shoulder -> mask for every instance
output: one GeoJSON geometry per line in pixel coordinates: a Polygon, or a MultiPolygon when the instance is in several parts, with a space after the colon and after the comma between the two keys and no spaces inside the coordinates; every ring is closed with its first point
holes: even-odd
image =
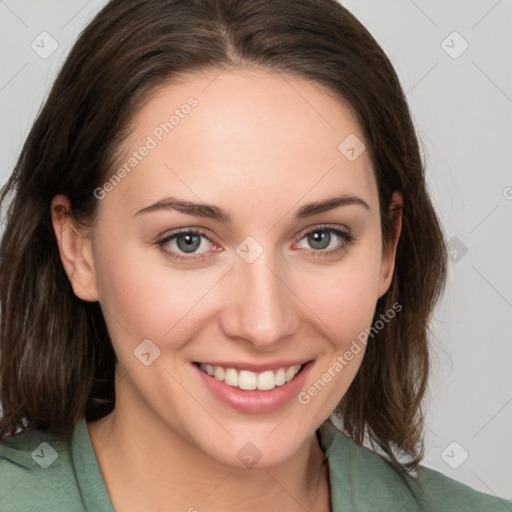
{"type": "Polygon", "coordinates": [[[55,511],[60,510],[76,510],[77,491],[72,469],[71,459],[70,440],[57,437],[49,433],[38,431],[27,433],[21,433],[0,442],[0,512],[7,512],[23,510],[55,511]]]}
{"type": "Polygon", "coordinates": [[[509,501],[477,491],[434,470],[420,466],[417,480],[398,471],[383,457],[369,449],[358,445],[334,427],[330,422],[326,422],[319,429],[320,441],[328,459],[331,476],[331,491],[334,501],[338,501],[340,510],[350,505],[353,510],[367,510],[356,505],[360,502],[377,507],[379,511],[395,510],[426,512],[447,512],[464,510],[466,512],[497,512],[512,508],[509,501]],[[350,502],[346,501],[346,496],[350,496],[350,502]]]}

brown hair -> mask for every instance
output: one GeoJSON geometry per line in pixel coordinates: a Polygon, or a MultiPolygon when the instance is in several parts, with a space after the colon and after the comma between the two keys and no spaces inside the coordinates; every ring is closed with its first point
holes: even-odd
{"type": "Polygon", "coordinates": [[[60,71],[50,93],[29,134],[15,168],[0,196],[7,223],[1,244],[0,279],[1,346],[0,389],[3,416],[0,420],[0,440],[23,430],[51,430],[67,436],[80,418],[97,419],[109,413],[115,406],[114,372],[116,359],[99,304],[82,301],[75,296],[61,263],[51,220],[50,203],[57,193],[69,197],[72,217],[78,222],[91,225],[99,203],[92,192],[112,174],[112,166],[133,115],[151,91],[183,73],[229,66],[258,66],[309,79],[330,89],[352,107],[365,136],[365,142],[372,157],[380,201],[383,243],[391,236],[389,209],[393,191],[400,190],[404,201],[402,231],[397,250],[395,271],[389,291],[377,302],[374,323],[397,303],[403,307],[398,315],[369,340],[360,370],[335,412],[342,418],[344,431],[359,445],[367,440],[401,470],[415,470],[423,455],[423,418],[421,406],[429,374],[428,323],[445,281],[446,255],[444,237],[427,192],[418,142],[404,95],[391,63],[369,32],[336,0],[114,0],[107,4],[81,34],[60,71]]]}

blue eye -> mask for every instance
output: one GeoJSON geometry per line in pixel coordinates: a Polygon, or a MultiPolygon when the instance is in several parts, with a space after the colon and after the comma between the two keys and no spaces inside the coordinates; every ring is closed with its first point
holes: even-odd
{"type": "Polygon", "coordinates": [[[196,251],[201,247],[204,246],[203,240],[207,240],[208,243],[214,245],[206,235],[206,234],[200,231],[187,231],[185,230],[171,235],[158,242],[158,244],[163,251],[168,255],[178,260],[191,260],[198,259],[196,251]],[[188,254],[192,256],[183,256],[183,254],[188,254]]]}
{"type": "MultiPolygon", "coordinates": [[[[203,259],[207,257],[208,249],[208,245],[218,248],[205,233],[199,230],[184,229],[178,232],[172,233],[156,243],[165,255],[179,261],[193,261],[203,259]],[[202,248],[204,252],[197,252],[202,248]]],[[[310,248],[304,248],[306,251],[312,253],[312,258],[325,257],[334,257],[343,251],[347,251],[348,247],[355,239],[354,235],[348,232],[338,229],[330,227],[318,227],[307,232],[301,236],[295,244],[299,244],[305,239],[310,248]]]]}
{"type": "Polygon", "coordinates": [[[306,233],[299,241],[306,240],[312,250],[314,258],[321,257],[329,257],[334,256],[347,249],[348,247],[356,238],[350,233],[335,228],[327,227],[319,227],[306,233]]]}

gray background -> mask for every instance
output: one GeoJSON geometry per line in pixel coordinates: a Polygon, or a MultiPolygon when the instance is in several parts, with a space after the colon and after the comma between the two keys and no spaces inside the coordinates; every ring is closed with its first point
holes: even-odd
{"type": "MultiPolygon", "coordinates": [[[[510,372],[512,365],[512,235],[512,175],[510,171],[512,132],[512,0],[449,1],[419,0],[351,0],[342,2],[362,21],[386,51],[397,70],[408,98],[424,151],[431,194],[441,216],[452,249],[447,291],[433,321],[434,367],[427,403],[426,465],[484,492],[512,498],[512,390],[510,372]]],[[[105,1],[0,0],[0,152],[0,182],[4,182],[11,171],[24,139],[59,68],[79,32],[105,1]],[[45,30],[58,42],[58,49],[45,59],[30,47],[33,41],[39,44],[39,52],[50,51],[52,42],[47,36],[38,37],[45,30]]]]}

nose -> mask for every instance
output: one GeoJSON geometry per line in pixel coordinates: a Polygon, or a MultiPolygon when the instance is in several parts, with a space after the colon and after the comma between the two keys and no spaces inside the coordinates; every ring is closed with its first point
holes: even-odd
{"type": "Polygon", "coordinates": [[[299,301],[287,282],[288,272],[284,272],[285,265],[269,255],[265,250],[254,262],[248,263],[241,258],[236,261],[234,269],[230,274],[226,286],[227,307],[223,309],[220,321],[221,328],[226,336],[251,344],[256,348],[263,351],[273,350],[282,340],[291,336],[298,330],[299,317],[296,308],[299,301]]]}

